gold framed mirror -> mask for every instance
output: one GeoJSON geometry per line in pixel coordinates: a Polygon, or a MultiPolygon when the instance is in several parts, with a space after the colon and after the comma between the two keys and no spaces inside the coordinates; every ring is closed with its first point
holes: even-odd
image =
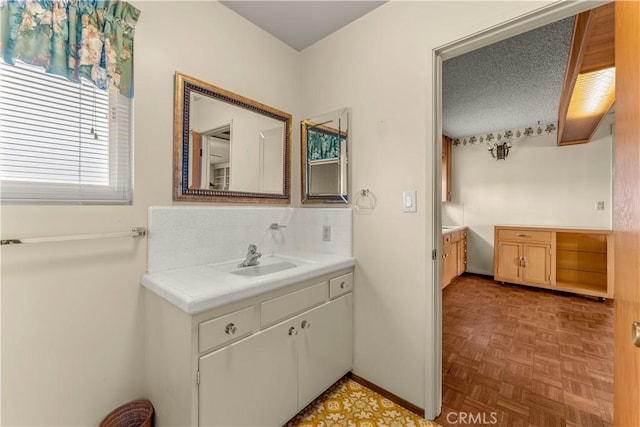
{"type": "Polygon", "coordinates": [[[274,108],[181,73],[175,72],[174,124],[174,200],[183,201],[262,203],[288,204],[290,200],[290,172],[292,115],[274,108]]]}
{"type": "Polygon", "coordinates": [[[349,125],[349,108],[342,108],[331,112],[309,118],[301,121],[301,177],[302,203],[348,203],[348,159],[349,125]]]}

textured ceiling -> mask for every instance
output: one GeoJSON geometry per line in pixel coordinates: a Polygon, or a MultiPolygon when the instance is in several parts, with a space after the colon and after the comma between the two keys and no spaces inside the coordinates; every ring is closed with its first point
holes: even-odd
{"type": "Polygon", "coordinates": [[[370,1],[366,0],[350,1],[313,0],[283,1],[242,1],[236,0],[234,1],[221,1],[221,3],[298,51],[300,51],[321,39],[336,31],[385,3],[387,1],[370,1]]]}
{"type": "Polygon", "coordinates": [[[571,17],[499,42],[443,62],[443,132],[453,138],[476,135],[488,132],[525,127],[540,123],[556,123],[559,103],[565,72],[572,32],[574,18],[571,17]]]}

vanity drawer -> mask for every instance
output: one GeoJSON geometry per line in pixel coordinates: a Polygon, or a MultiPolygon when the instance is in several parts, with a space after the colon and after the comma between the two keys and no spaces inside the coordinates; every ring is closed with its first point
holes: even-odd
{"type": "Polygon", "coordinates": [[[498,238],[508,240],[528,241],[547,242],[551,242],[551,231],[542,231],[525,229],[521,230],[509,229],[498,229],[498,238]]]}
{"type": "Polygon", "coordinates": [[[212,349],[241,337],[248,335],[255,330],[256,323],[254,307],[252,306],[220,317],[199,323],[199,336],[198,345],[200,353],[212,349]]]}
{"type": "Polygon", "coordinates": [[[276,298],[272,299],[261,304],[261,326],[264,327],[285,319],[313,307],[321,304],[326,301],[328,296],[327,287],[327,282],[325,281],[301,290],[276,298]]]}
{"type": "Polygon", "coordinates": [[[349,273],[329,280],[329,298],[333,299],[346,293],[352,291],[353,287],[353,273],[349,273]]]}

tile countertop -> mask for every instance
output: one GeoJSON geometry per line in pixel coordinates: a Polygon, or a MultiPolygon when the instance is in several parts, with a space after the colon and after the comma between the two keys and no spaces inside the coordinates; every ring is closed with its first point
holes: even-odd
{"type": "Polygon", "coordinates": [[[295,263],[297,267],[259,276],[245,276],[232,274],[228,271],[235,270],[240,259],[218,264],[209,264],[186,267],[145,274],[140,281],[142,285],[176,306],[188,314],[193,315],[217,307],[284,287],[343,269],[355,266],[355,258],[351,257],[320,253],[300,252],[284,253],[266,254],[260,258],[261,265],[266,265],[283,260],[295,263]]]}
{"type": "Polygon", "coordinates": [[[442,226],[442,235],[452,233],[458,231],[467,229],[467,226],[442,226]]]}

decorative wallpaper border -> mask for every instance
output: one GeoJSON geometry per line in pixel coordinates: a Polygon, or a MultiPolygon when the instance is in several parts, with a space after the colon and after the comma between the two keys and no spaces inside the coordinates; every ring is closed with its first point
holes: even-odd
{"type": "Polygon", "coordinates": [[[457,138],[454,138],[452,145],[456,147],[460,146],[479,144],[485,144],[489,146],[506,142],[512,142],[515,140],[519,140],[556,133],[557,127],[557,123],[538,123],[536,125],[481,134],[457,138]]]}

